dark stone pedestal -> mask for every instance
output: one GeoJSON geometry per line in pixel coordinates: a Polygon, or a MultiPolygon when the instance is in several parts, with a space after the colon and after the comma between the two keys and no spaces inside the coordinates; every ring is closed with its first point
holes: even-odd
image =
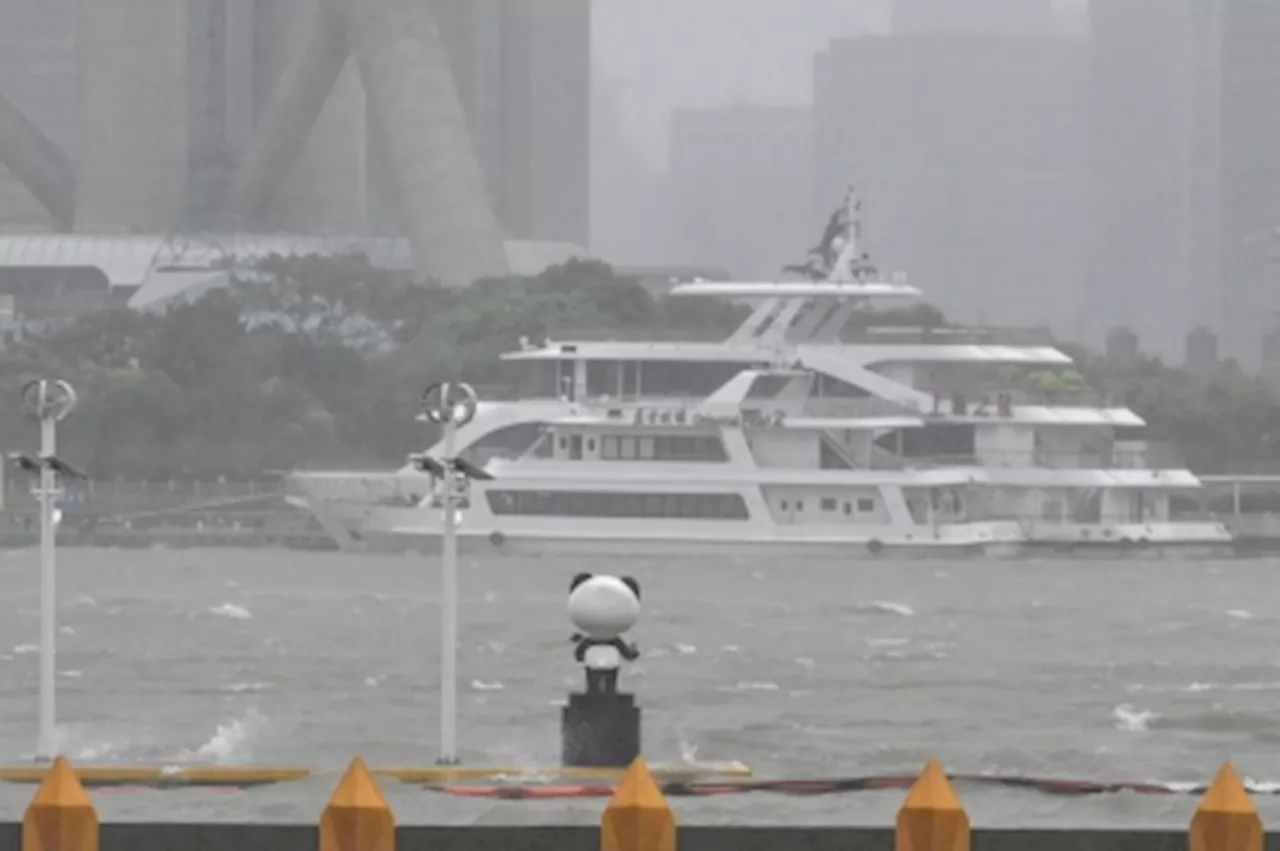
{"type": "Polygon", "coordinates": [[[562,763],[568,767],[615,767],[624,768],[630,765],[640,753],[640,709],[635,704],[634,694],[596,693],[571,693],[568,705],[562,709],[562,763]]]}

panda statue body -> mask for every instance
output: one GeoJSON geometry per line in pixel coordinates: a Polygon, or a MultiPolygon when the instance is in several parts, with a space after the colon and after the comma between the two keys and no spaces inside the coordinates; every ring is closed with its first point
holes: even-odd
{"type": "Polygon", "coordinates": [[[567,766],[626,767],[640,753],[640,711],[631,695],[617,692],[618,676],[622,661],[632,661],[639,657],[639,649],[623,640],[623,635],[636,624],[640,610],[640,586],[633,578],[580,573],[571,582],[567,609],[569,617],[578,632],[572,636],[575,661],[583,665],[586,673],[586,692],[572,694],[562,713],[563,764],[567,766]]]}
{"type": "Polygon", "coordinates": [[[634,644],[627,644],[622,637],[637,621],[640,608],[640,586],[632,577],[599,576],[583,573],[576,576],[571,584],[568,605],[569,618],[579,631],[570,638],[575,644],[575,660],[584,665],[587,675],[587,693],[616,693],[618,673],[622,660],[633,661],[640,655],[634,644]]]}

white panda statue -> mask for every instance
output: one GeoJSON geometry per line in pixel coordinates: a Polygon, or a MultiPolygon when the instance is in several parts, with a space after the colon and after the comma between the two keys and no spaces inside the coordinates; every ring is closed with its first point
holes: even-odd
{"type": "Polygon", "coordinates": [[[619,668],[622,660],[633,661],[639,657],[638,647],[623,641],[622,636],[636,624],[640,611],[640,585],[634,578],[580,573],[571,582],[567,608],[570,620],[579,631],[570,638],[576,644],[574,658],[586,668],[588,693],[616,694],[619,668]]]}

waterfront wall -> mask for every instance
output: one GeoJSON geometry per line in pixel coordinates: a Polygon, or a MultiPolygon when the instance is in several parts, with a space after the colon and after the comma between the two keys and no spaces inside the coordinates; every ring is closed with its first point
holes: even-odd
{"type": "MultiPolygon", "coordinates": [[[[315,825],[157,824],[134,823],[101,826],[99,851],[317,851],[320,830],[315,825]]],[[[894,847],[893,828],[751,827],[705,826],[678,829],[679,851],[891,851],[894,847]]],[[[498,826],[452,827],[402,826],[395,831],[395,851],[601,851],[600,830],[592,827],[520,827],[498,826]]],[[[1098,830],[973,830],[971,838],[971,851],[1188,851],[1188,839],[1186,831],[1098,830]]],[[[0,851],[22,850],[20,824],[0,824],[0,851]]],[[[1280,851],[1280,833],[1266,835],[1266,851],[1280,851]]]]}
{"type": "Polygon", "coordinates": [[[398,826],[372,772],[357,758],[347,770],[316,825],[242,824],[99,824],[95,807],[75,772],[61,756],[44,775],[21,824],[0,824],[0,851],[314,851],[508,851],[676,851],[677,845],[685,851],[977,851],[1271,851],[1280,851],[1280,834],[1268,836],[1243,784],[1230,764],[1225,764],[1193,813],[1187,831],[1135,830],[971,830],[968,815],[938,762],[930,762],[911,787],[892,827],[864,828],[694,826],[677,829],[674,814],[642,757],[628,769],[602,813],[600,827],[542,827],[496,826],[454,827],[398,826]]]}

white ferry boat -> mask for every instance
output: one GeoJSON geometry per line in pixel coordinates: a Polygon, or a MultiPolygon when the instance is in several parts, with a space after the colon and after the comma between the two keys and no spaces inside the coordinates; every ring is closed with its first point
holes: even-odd
{"type": "MultiPolygon", "coordinates": [[[[463,551],[595,554],[783,553],[809,557],[884,557],[894,554],[1015,554],[1040,549],[1229,552],[1232,536],[1220,522],[1170,517],[1171,495],[1197,491],[1202,484],[1186,469],[1157,469],[1149,461],[1141,417],[1072,384],[1071,359],[1042,335],[977,328],[876,326],[878,307],[918,303],[922,294],[899,275],[882,278],[859,247],[858,205],[850,199],[833,217],[822,245],[802,270],[810,279],[775,282],[696,282],[675,286],[669,297],[709,296],[753,304],[751,315],[721,343],[549,341],[504,355],[527,370],[521,399],[481,401],[475,418],[456,432],[457,453],[493,478],[468,480],[459,511],[459,544],[463,551]]],[[[396,473],[296,473],[289,480],[290,499],[309,508],[345,550],[431,550],[442,534],[442,479],[409,466],[396,473]]],[[[438,444],[425,457],[444,461],[438,444]]]]}

